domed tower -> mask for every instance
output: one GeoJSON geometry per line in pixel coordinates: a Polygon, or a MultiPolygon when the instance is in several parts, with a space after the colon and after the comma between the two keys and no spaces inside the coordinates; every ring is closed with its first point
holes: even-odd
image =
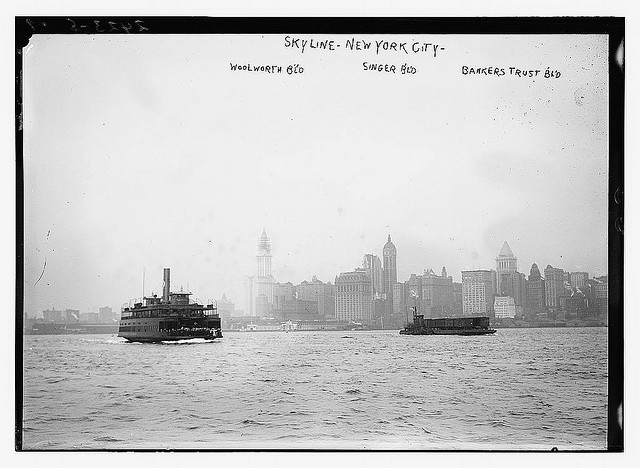
{"type": "Polygon", "coordinates": [[[389,234],[387,243],[383,246],[383,278],[384,282],[382,291],[388,294],[392,294],[394,284],[397,283],[397,274],[396,259],[397,251],[395,245],[391,242],[391,237],[389,234]]]}
{"type": "Polygon", "coordinates": [[[541,278],[541,274],[539,268],[536,263],[533,263],[531,267],[529,277],[529,281],[539,281],[541,278]]]}

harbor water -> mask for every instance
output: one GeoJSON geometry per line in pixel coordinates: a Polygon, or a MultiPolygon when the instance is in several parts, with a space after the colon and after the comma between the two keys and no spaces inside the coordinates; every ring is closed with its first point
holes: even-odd
{"type": "Polygon", "coordinates": [[[266,332],[227,332],[222,340],[150,344],[129,343],[113,335],[45,335],[24,337],[24,413],[23,446],[26,450],[87,449],[412,449],[549,450],[598,450],[606,448],[607,406],[607,328],[501,329],[494,335],[472,337],[450,336],[399,336],[398,331],[266,332]]]}

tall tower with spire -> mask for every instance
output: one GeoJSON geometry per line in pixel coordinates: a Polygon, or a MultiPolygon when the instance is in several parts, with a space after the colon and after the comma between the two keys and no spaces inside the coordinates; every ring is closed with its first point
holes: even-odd
{"type": "Polygon", "coordinates": [[[258,251],[256,256],[257,262],[257,275],[248,277],[245,282],[245,315],[258,316],[268,315],[273,307],[274,295],[274,279],[272,273],[272,260],[270,240],[264,228],[258,243],[258,251]]]}
{"type": "Polygon", "coordinates": [[[389,233],[387,242],[383,248],[383,292],[388,295],[392,295],[394,286],[397,282],[397,272],[396,261],[397,251],[395,245],[392,243],[390,234],[389,233]]]}
{"type": "Polygon", "coordinates": [[[264,278],[271,277],[271,258],[272,260],[270,242],[265,229],[263,228],[262,234],[259,240],[258,249],[257,259],[258,267],[258,277],[262,277],[264,278]]]}

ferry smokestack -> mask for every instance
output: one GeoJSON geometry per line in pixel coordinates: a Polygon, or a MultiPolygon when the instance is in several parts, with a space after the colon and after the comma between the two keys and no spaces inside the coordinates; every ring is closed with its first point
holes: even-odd
{"type": "Polygon", "coordinates": [[[170,269],[168,268],[164,268],[164,274],[163,295],[163,299],[164,303],[168,303],[169,301],[170,285],[170,269]]]}

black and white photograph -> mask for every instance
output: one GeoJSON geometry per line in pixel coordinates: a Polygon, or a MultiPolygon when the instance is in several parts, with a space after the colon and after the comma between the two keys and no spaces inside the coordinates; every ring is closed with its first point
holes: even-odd
{"type": "Polygon", "coordinates": [[[25,451],[119,451],[142,450],[238,451],[622,451],[622,131],[624,68],[624,18],[379,19],[242,19],[16,16],[17,58],[18,250],[16,450],[25,451]]]}

